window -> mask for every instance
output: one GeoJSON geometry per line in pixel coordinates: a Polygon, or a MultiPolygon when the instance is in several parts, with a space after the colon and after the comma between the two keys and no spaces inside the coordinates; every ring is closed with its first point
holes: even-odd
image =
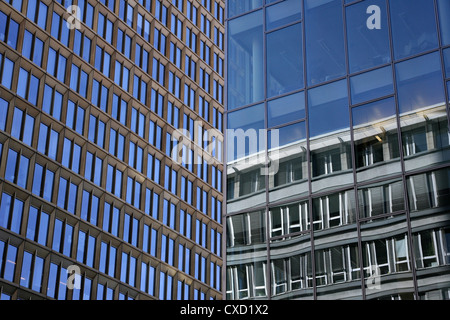
{"type": "Polygon", "coordinates": [[[156,293],[154,292],[155,288],[156,279],[155,277],[156,271],[155,267],[151,266],[150,263],[141,262],[141,279],[140,290],[145,292],[151,295],[153,295],[156,293]]]}
{"type": "Polygon", "coordinates": [[[90,63],[91,44],[92,42],[90,38],[85,34],[82,34],[79,30],[75,29],[74,42],[73,49],[74,53],[83,58],[86,62],[90,63]]]}
{"type": "Polygon", "coordinates": [[[73,214],[75,214],[77,205],[77,201],[78,185],[77,185],[71,181],[64,178],[60,177],[59,181],[58,196],[57,204],[60,208],[64,209],[73,214]]]}
{"type": "Polygon", "coordinates": [[[0,55],[0,74],[1,78],[0,81],[1,85],[2,85],[8,89],[11,89],[12,79],[12,78],[14,74],[14,62],[10,60],[5,56],[1,54],[0,55]]]}
{"type": "Polygon", "coordinates": [[[129,148],[129,159],[128,164],[140,172],[143,173],[143,167],[144,157],[143,148],[142,148],[136,143],[130,141],[129,148]]]}
{"type": "Polygon", "coordinates": [[[95,54],[95,59],[94,64],[95,68],[101,72],[107,77],[111,76],[110,75],[111,56],[105,49],[100,47],[101,46],[96,45],[95,54]]]}
{"type": "Polygon", "coordinates": [[[141,137],[144,138],[145,126],[145,115],[134,108],[132,108],[131,119],[131,123],[130,125],[131,129],[141,137]]]}
{"type": "Polygon", "coordinates": [[[104,203],[103,222],[103,230],[104,230],[116,236],[118,236],[119,221],[120,209],[116,207],[112,204],[111,204],[107,202],[104,203]]]}
{"type": "Polygon", "coordinates": [[[92,104],[99,108],[106,113],[108,104],[109,91],[108,87],[94,79],[93,80],[92,95],[91,100],[92,104]]]}
{"type": "Polygon", "coordinates": [[[124,162],[125,136],[118,132],[119,131],[112,128],[111,127],[110,132],[109,153],[113,154],[115,156],[124,162]]]}
{"type": "Polygon", "coordinates": [[[121,123],[121,124],[126,125],[127,119],[128,102],[123,99],[115,94],[113,94],[113,98],[112,105],[111,113],[112,117],[121,123]]]}
{"type": "Polygon", "coordinates": [[[22,110],[17,107],[14,108],[13,121],[11,131],[11,136],[22,141],[27,145],[31,146],[33,139],[34,124],[35,120],[33,116],[27,114],[27,112],[22,110]]]}
{"type": "Polygon", "coordinates": [[[39,137],[37,149],[40,152],[50,157],[51,159],[56,160],[57,150],[58,145],[59,133],[43,123],[40,123],[39,133],[39,137]]]}
{"type": "Polygon", "coordinates": [[[438,46],[437,30],[435,17],[434,2],[429,0],[425,0],[412,6],[402,2],[394,2],[390,3],[390,8],[392,27],[392,32],[395,58],[399,59],[432,49],[438,46]]]}
{"type": "Polygon", "coordinates": [[[146,73],[150,72],[149,71],[149,67],[148,69],[149,63],[149,58],[150,54],[149,53],[144,47],[137,43],[136,42],[135,53],[135,58],[134,60],[137,66],[138,66],[146,73]]]}
{"type": "Polygon", "coordinates": [[[126,198],[126,202],[130,204],[139,209],[141,209],[141,200],[142,184],[135,179],[128,177],[127,178],[127,185],[126,198]]]}
{"type": "Polygon", "coordinates": [[[163,86],[164,86],[165,82],[165,65],[156,58],[154,56],[153,60],[152,73],[152,78],[157,81],[163,86]]]}
{"type": "Polygon", "coordinates": [[[106,191],[112,193],[116,196],[120,198],[121,197],[122,185],[122,179],[123,173],[120,169],[116,168],[109,164],[107,165],[106,186],[106,191]]]}
{"type": "Polygon", "coordinates": [[[392,68],[389,66],[354,76],[350,78],[351,96],[352,104],[356,104],[389,95],[394,93],[393,87],[392,72],[392,68]]]}
{"type": "Polygon", "coordinates": [[[126,67],[121,62],[117,61],[115,61],[115,71],[114,82],[118,85],[122,87],[125,91],[128,91],[129,80],[130,70],[126,67]]]}
{"type": "Polygon", "coordinates": [[[66,121],[66,125],[70,128],[74,130],[81,135],[85,134],[84,133],[84,123],[85,111],[81,106],[77,105],[73,102],[70,100],[68,100],[67,110],[66,121]]]}
{"type": "Polygon", "coordinates": [[[44,167],[37,163],[35,163],[32,190],[33,194],[43,198],[51,203],[52,199],[55,173],[48,168],[44,167]]]}
{"type": "MultiPolygon", "coordinates": [[[[346,21],[348,42],[349,68],[351,73],[366,69],[390,62],[389,29],[387,23],[387,19],[381,19],[381,28],[375,31],[366,27],[368,17],[360,12],[366,12],[367,4],[363,3],[356,3],[346,7],[346,21]],[[365,45],[370,42],[373,45],[365,45]]],[[[374,0],[371,4],[378,6],[381,10],[380,15],[387,16],[386,2],[381,0],[374,0]]]]}
{"type": "Polygon", "coordinates": [[[259,243],[263,243],[265,240],[265,234],[266,230],[265,223],[265,213],[261,211],[254,212],[236,215],[228,217],[227,222],[227,233],[228,231],[227,239],[229,247],[236,247],[244,245],[253,245],[259,243]]]}
{"type": "Polygon", "coordinates": [[[150,119],[149,126],[149,143],[157,148],[157,149],[162,150],[162,128],[154,122],[151,120],[150,119]]]}
{"type": "Polygon", "coordinates": [[[59,219],[55,219],[52,249],[61,253],[71,258],[72,243],[73,239],[73,229],[75,228],[66,221],[63,221],[59,219]]]}
{"type": "Polygon", "coordinates": [[[143,233],[143,251],[150,254],[155,257],[156,257],[157,250],[158,246],[158,231],[152,227],[148,225],[144,224],[143,233]]]}
{"type": "Polygon", "coordinates": [[[124,54],[128,59],[131,59],[131,38],[130,36],[126,34],[127,33],[119,28],[117,30],[117,41],[116,46],[117,50],[124,54]]]}
{"type": "Polygon", "coordinates": [[[93,192],[89,192],[85,190],[84,189],[82,194],[81,211],[80,216],[83,220],[87,221],[96,226],[97,225],[99,210],[99,197],[95,196],[93,192]]]}
{"type": "Polygon", "coordinates": [[[87,26],[92,29],[93,27],[93,17],[94,7],[86,0],[78,0],[78,5],[80,9],[80,17],[83,22],[86,23],[87,26]]]}
{"type": "Polygon", "coordinates": [[[89,120],[89,127],[88,138],[90,142],[96,143],[99,147],[104,148],[105,136],[105,123],[102,121],[97,117],[91,114],[89,120]]]}
{"type": "Polygon", "coordinates": [[[42,62],[43,50],[44,42],[35,35],[30,32],[27,30],[25,30],[24,35],[22,51],[22,55],[26,58],[32,61],[37,65],[42,68],[42,62]]]}
{"type": "Polygon", "coordinates": [[[58,264],[50,263],[47,294],[49,297],[54,298],[60,300],[65,300],[68,291],[67,284],[67,273],[68,275],[67,269],[58,264]]]}
{"type": "Polygon", "coordinates": [[[30,206],[28,216],[28,224],[27,226],[26,237],[31,240],[37,242],[42,245],[47,246],[47,242],[49,225],[49,214],[33,206],[30,206]]]}
{"type": "Polygon", "coordinates": [[[137,266],[137,258],[133,257],[131,253],[122,252],[121,266],[120,281],[127,283],[132,286],[135,286],[137,266]]]}
{"type": "Polygon", "coordinates": [[[159,195],[156,191],[146,188],[145,193],[146,191],[145,198],[145,203],[144,212],[148,215],[150,215],[157,220],[159,219],[159,195]]]}
{"type": "Polygon", "coordinates": [[[386,183],[382,185],[376,185],[358,189],[359,205],[359,210],[361,217],[367,218],[390,213],[394,213],[399,211],[404,210],[404,193],[402,181],[393,181],[395,182],[386,183]]]}
{"type": "Polygon", "coordinates": [[[53,11],[52,16],[51,34],[53,38],[58,39],[61,43],[67,47],[68,47],[70,29],[68,28],[67,27],[67,21],[55,12],[54,13],[53,11]]]}
{"type": "Polygon", "coordinates": [[[19,73],[18,82],[17,94],[21,97],[25,99],[33,105],[37,105],[38,91],[39,87],[40,79],[35,76],[31,73],[20,67],[19,73]]]}
{"type": "Polygon", "coordinates": [[[9,149],[8,154],[5,175],[6,180],[16,184],[20,187],[25,189],[26,187],[28,175],[29,165],[29,158],[17,152],[12,149],[9,149]]]}
{"type": "Polygon", "coordinates": [[[302,41],[301,37],[302,31],[301,24],[296,24],[267,34],[267,94],[269,97],[278,95],[298,89],[303,87],[303,76],[302,41]],[[286,46],[285,43],[289,43],[292,45],[286,46]]]}
{"type": "Polygon", "coordinates": [[[160,182],[160,174],[161,160],[159,159],[155,156],[149,153],[147,159],[147,177],[152,180],[159,184],[160,182]]]}
{"type": "Polygon", "coordinates": [[[0,41],[2,41],[6,43],[11,47],[16,50],[17,48],[17,42],[19,31],[19,25],[15,20],[10,17],[9,17],[1,11],[0,12],[0,41]]]}
{"type": "Polygon", "coordinates": [[[95,154],[95,155],[88,151],[86,152],[85,165],[85,175],[84,173],[85,178],[93,182],[99,186],[101,186],[102,178],[103,161],[100,157],[95,154]]]}
{"type": "Polygon", "coordinates": [[[3,191],[1,199],[0,211],[1,215],[0,220],[0,226],[10,230],[20,235],[21,229],[22,221],[24,206],[24,202],[21,200],[14,197],[4,192],[3,191]]]}
{"type": "MultiPolygon", "coordinates": [[[[98,14],[97,30],[97,34],[103,38],[110,44],[112,44],[113,28],[113,22],[111,21],[107,18],[100,12],[98,14]]],[[[110,3],[114,3],[115,2],[111,0],[110,3]]]]}
{"type": "Polygon", "coordinates": [[[119,0],[119,17],[131,27],[133,27],[133,6],[126,1],[124,0],[119,0]]]}
{"type": "Polygon", "coordinates": [[[88,81],[88,74],[83,70],[79,67],[74,64],[72,64],[71,69],[70,84],[70,88],[75,91],[79,93],[82,97],[86,98],[87,93],[88,81]]]}
{"type": "Polygon", "coordinates": [[[0,240],[0,256],[4,258],[0,262],[0,278],[13,282],[14,280],[15,270],[17,259],[17,251],[18,251],[17,247],[9,243],[6,243],[0,240]]]}
{"type": "Polygon", "coordinates": [[[112,245],[102,241],[101,243],[100,254],[100,258],[99,271],[107,274],[112,277],[116,276],[115,275],[115,268],[117,249],[113,246],[112,245]]]}
{"type": "Polygon", "coordinates": [[[46,84],[45,84],[44,88],[44,92],[42,102],[42,111],[52,116],[59,121],[61,120],[63,94],[61,93],[57,90],[46,84]]]}
{"type": "Polygon", "coordinates": [[[166,54],[166,35],[163,34],[162,31],[156,28],[154,30],[154,39],[153,46],[159,51],[164,55],[166,54]]]}
{"type": "Polygon", "coordinates": [[[172,14],[171,17],[171,29],[170,27],[171,32],[175,35],[181,40],[183,40],[182,34],[183,30],[183,22],[174,14],[172,14]]]}
{"type": "Polygon", "coordinates": [[[68,138],[64,138],[63,152],[62,157],[62,165],[66,167],[79,174],[80,173],[81,153],[81,146],[76,143],[68,138]]]}
{"type": "Polygon", "coordinates": [[[195,54],[197,50],[197,34],[193,32],[192,28],[186,27],[186,38],[185,42],[188,47],[189,47],[195,54]]]}
{"type": "Polygon", "coordinates": [[[143,79],[140,77],[136,75],[134,75],[133,84],[133,97],[140,101],[142,104],[146,105],[147,101],[147,82],[143,79]]]}
{"type": "Polygon", "coordinates": [[[312,85],[339,77],[344,75],[346,71],[345,66],[345,62],[344,33],[342,29],[343,22],[342,11],[342,4],[338,1],[319,2],[312,0],[305,0],[306,49],[307,77],[308,85],[312,85]],[[332,55],[333,59],[328,58],[332,55]]]}
{"type": "Polygon", "coordinates": [[[65,57],[60,53],[59,53],[51,47],[49,47],[47,65],[47,72],[51,75],[55,77],[61,82],[65,82],[66,68],[67,58],[65,57]]]}
{"type": "Polygon", "coordinates": [[[41,292],[43,275],[44,259],[38,256],[27,251],[24,251],[20,281],[20,285],[38,292],[41,292]]]}

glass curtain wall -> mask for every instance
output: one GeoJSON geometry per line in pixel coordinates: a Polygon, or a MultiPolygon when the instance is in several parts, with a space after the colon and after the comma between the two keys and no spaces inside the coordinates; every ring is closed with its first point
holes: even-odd
{"type": "Polygon", "coordinates": [[[226,299],[450,299],[449,233],[450,217],[446,211],[450,180],[449,123],[450,58],[449,7],[448,2],[428,0],[417,2],[386,0],[353,1],[347,0],[260,0],[258,1],[227,1],[227,41],[226,164],[226,299]]]}

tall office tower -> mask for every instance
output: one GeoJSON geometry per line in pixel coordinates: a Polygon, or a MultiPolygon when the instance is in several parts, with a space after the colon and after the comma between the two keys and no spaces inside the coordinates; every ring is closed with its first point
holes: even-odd
{"type": "Polygon", "coordinates": [[[222,163],[222,103],[224,51],[224,0],[101,0],[9,0],[0,2],[0,292],[2,299],[221,299],[222,239],[221,205],[222,163]]]}
{"type": "Polygon", "coordinates": [[[448,121],[450,84],[450,2],[446,0],[366,0],[256,0],[252,1],[230,0],[227,5],[226,175],[226,298],[235,299],[450,299],[450,154],[448,121]]]}

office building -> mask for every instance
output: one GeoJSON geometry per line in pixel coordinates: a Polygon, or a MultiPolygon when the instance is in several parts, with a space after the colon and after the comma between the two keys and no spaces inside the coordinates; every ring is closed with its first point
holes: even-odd
{"type": "Polygon", "coordinates": [[[449,116],[450,74],[450,2],[445,0],[408,1],[404,0],[257,0],[251,1],[231,0],[227,2],[226,149],[226,272],[226,299],[450,299],[450,179],[449,116]]]}
{"type": "Polygon", "coordinates": [[[0,0],[0,299],[127,300],[164,299],[222,299],[221,275],[223,266],[222,247],[222,157],[223,137],[222,133],[224,74],[224,0],[100,0],[0,0]]]}

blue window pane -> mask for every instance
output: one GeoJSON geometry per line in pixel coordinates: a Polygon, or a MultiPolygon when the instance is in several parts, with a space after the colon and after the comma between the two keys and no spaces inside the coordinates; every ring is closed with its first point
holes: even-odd
{"type": "Polygon", "coordinates": [[[302,5],[301,1],[295,0],[287,0],[266,8],[266,30],[272,29],[286,25],[295,21],[299,21],[302,17],[302,5]]]}
{"type": "Polygon", "coordinates": [[[19,170],[17,178],[17,185],[23,188],[26,188],[28,173],[29,159],[22,155],[21,154],[20,159],[19,170]]]}
{"type": "MultiPolygon", "coordinates": [[[[9,105],[8,101],[4,100],[5,99],[0,98],[0,130],[5,131],[6,127],[6,120],[8,112],[8,105],[9,105]]],[[[1,57],[0,59],[1,61],[1,57]]]]}
{"type": "Polygon", "coordinates": [[[14,72],[14,62],[5,57],[4,56],[3,67],[3,73],[2,77],[1,82],[2,85],[9,89],[11,89],[12,79],[14,72]]]}
{"type": "Polygon", "coordinates": [[[395,93],[394,92],[392,76],[392,69],[391,66],[379,69],[355,76],[350,78],[351,94],[352,104],[356,104],[395,93]]]}
{"type": "Polygon", "coordinates": [[[263,0],[246,1],[238,0],[229,0],[227,6],[228,4],[228,17],[230,18],[237,15],[250,11],[257,8],[261,7],[263,3],[263,0]]]}
{"type": "Polygon", "coordinates": [[[270,149],[275,148],[289,144],[294,142],[298,142],[306,139],[306,133],[305,122],[300,122],[298,123],[279,128],[270,130],[268,138],[268,148],[270,149]],[[274,130],[277,130],[278,132],[275,137],[279,139],[274,138],[273,133],[274,130]]]}
{"type": "Polygon", "coordinates": [[[18,81],[17,94],[21,97],[25,99],[26,99],[27,95],[27,86],[29,74],[25,69],[21,68],[20,67],[18,81]]]}
{"type": "Polygon", "coordinates": [[[22,263],[22,267],[20,281],[20,285],[28,288],[30,283],[31,273],[30,275],[31,270],[32,258],[32,254],[26,251],[25,250],[23,257],[22,263]]]}
{"type": "Polygon", "coordinates": [[[278,30],[267,35],[267,96],[271,97],[295,90],[303,87],[303,70],[302,31],[301,24],[294,25],[278,30]]]}
{"type": "Polygon", "coordinates": [[[49,224],[49,215],[46,213],[41,211],[40,214],[39,229],[39,233],[38,237],[37,242],[43,245],[47,245],[48,226],[49,224]]]}
{"type": "MultiPolygon", "coordinates": [[[[228,71],[228,108],[231,109],[252,103],[263,99],[264,95],[263,70],[263,21],[262,10],[257,11],[230,21],[228,26],[229,46],[228,52],[229,56],[228,71]]],[[[242,0],[238,3],[244,3],[242,0]]]]}
{"type": "Polygon", "coordinates": [[[450,43],[450,2],[446,0],[437,0],[439,12],[440,27],[442,44],[445,45],[449,45],[450,43]]]}
{"type": "Polygon", "coordinates": [[[387,14],[385,0],[372,0],[358,3],[346,8],[347,35],[348,43],[349,67],[351,73],[386,63],[390,62],[390,55],[389,32],[386,16],[387,14]],[[375,5],[380,8],[381,24],[379,29],[369,29],[367,26],[367,19],[370,17],[365,13],[369,5],[375,5]]]}
{"type": "Polygon", "coordinates": [[[293,121],[303,119],[305,116],[305,96],[304,92],[294,94],[290,95],[284,97],[269,101],[268,104],[268,126],[271,127],[279,125],[293,121]]]}
{"type": "Polygon", "coordinates": [[[429,54],[396,64],[397,83],[400,114],[435,105],[441,105],[445,103],[444,90],[442,80],[442,73],[439,52],[429,54]]]}
{"type": "Polygon", "coordinates": [[[342,15],[342,4],[340,0],[323,1],[309,0],[305,0],[305,16],[306,38],[307,78],[308,84],[312,85],[344,75],[346,71],[345,64],[345,58],[344,37],[342,29],[343,22],[342,15]]]}
{"type": "Polygon", "coordinates": [[[438,41],[435,17],[434,2],[433,0],[416,1],[413,6],[409,1],[390,1],[390,8],[394,49],[394,54],[396,59],[400,59],[409,56],[438,47],[438,41]]]}
{"type": "Polygon", "coordinates": [[[5,179],[11,182],[13,182],[15,181],[16,173],[15,174],[17,159],[18,161],[18,153],[15,151],[11,149],[9,149],[8,155],[6,168],[5,175],[5,179]]]}
{"type": "Polygon", "coordinates": [[[227,130],[228,138],[228,159],[236,159],[242,156],[252,154],[265,149],[264,141],[259,141],[258,137],[259,133],[259,130],[264,129],[264,104],[258,105],[242,109],[228,114],[228,132],[227,130]]]}
{"type": "Polygon", "coordinates": [[[340,81],[336,82],[312,89],[308,91],[309,113],[309,129],[311,137],[349,127],[349,117],[347,91],[347,85],[345,80],[340,81]],[[324,115],[328,115],[325,118],[324,115]]]}
{"type": "Polygon", "coordinates": [[[8,38],[7,43],[10,46],[14,49],[17,49],[17,43],[19,28],[19,24],[15,21],[12,19],[10,19],[9,22],[8,38]]]}
{"type": "MultiPolygon", "coordinates": [[[[443,51],[445,67],[445,70],[446,78],[450,78],[450,48],[448,48],[443,51]]],[[[1,106],[1,102],[0,100],[0,104],[1,106]]],[[[0,127],[1,129],[1,125],[0,127]]]]}

